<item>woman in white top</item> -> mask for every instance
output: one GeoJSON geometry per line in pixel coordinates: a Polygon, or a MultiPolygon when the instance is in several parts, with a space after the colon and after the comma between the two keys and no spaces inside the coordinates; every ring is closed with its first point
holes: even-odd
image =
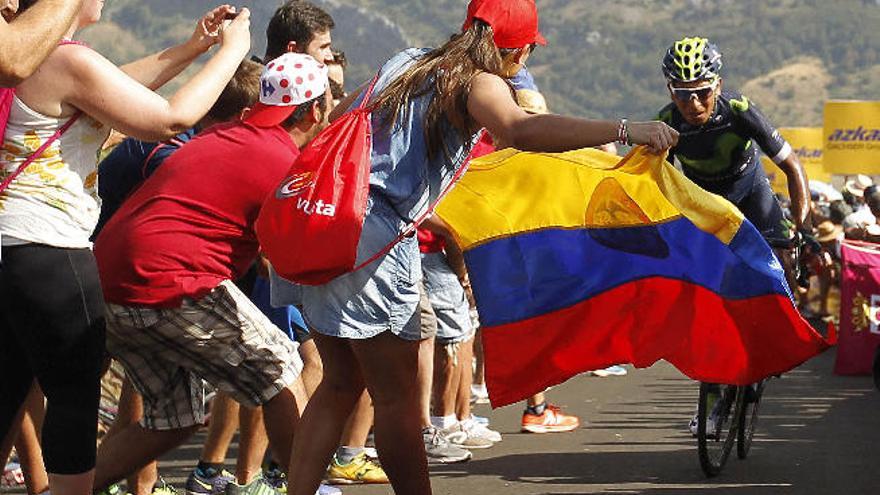
{"type": "MultiPolygon", "coordinates": [[[[0,451],[11,441],[10,428],[34,378],[39,382],[48,400],[43,432],[44,457],[53,495],[86,495],[92,492],[100,373],[104,354],[103,297],[88,237],[98,218],[96,186],[97,153],[111,128],[143,140],[163,140],[191,127],[207,113],[250,49],[249,12],[245,9],[232,21],[225,20],[235,9],[225,4],[202,17],[192,37],[186,42],[120,68],[86,46],[68,41],[59,45],[33,75],[18,84],[0,155],[0,178],[10,175],[76,113],[84,113],[74,124],[0,194],[0,260],[0,433],[4,438],[0,451]],[[154,92],[214,45],[220,45],[209,61],[168,100],[154,92]]],[[[76,31],[99,20],[104,0],[84,0],[77,19],[65,37],[69,41],[76,31]]],[[[35,0],[20,0],[20,12],[34,4],[35,0]]]]}

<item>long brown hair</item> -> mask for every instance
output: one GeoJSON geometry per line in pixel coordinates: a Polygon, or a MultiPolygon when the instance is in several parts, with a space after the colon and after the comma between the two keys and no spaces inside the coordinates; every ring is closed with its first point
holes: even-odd
{"type": "Polygon", "coordinates": [[[466,143],[478,126],[467,111],[467,102],[473,78],[482,72],[502,76],[503,61],[502,54],[494,43],[493,30],[486,22],[476,19],[468,30],[452,36],[444,45],[427,53],[387,86],[370,106],[373,111],[384,116],[383,127],[389,132],[401,117],[406,118],[409,101],[433,92],[434,96],[428,105],[423,124],[429,157],[435,157],[438,151],[449,153],[443,136],[444,117],[466,143]]]}

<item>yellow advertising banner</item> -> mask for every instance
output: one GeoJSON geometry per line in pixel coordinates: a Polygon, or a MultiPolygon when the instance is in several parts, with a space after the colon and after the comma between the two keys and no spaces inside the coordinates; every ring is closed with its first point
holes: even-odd
{"type": "Polygon", "coordinates": [[[825,168],[833,174],[842,175],[864,174],[869,175],[880,175],[880,101],[830,101],[825,103],[824,114],[824,156],[825,168]]]}
{"type": "MultiPolygon", "coordinates": [[[[779,132],[791,146],[805,170],[809,179],[830,182],[832,174],[823,167],[823,128],[816,128],[780,128],[779,132]]],[[[764,156],[762,162],[774,192],[788,196],[787,181],[783,172],[768,157],[764,156]]]]}

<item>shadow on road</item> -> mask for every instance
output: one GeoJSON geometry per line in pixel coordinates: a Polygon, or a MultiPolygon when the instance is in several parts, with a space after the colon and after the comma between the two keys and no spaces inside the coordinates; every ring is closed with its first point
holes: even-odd
{"type": "Polygon", "coordinates": [[[646,396],[608,404],[597,421],[587,426],[596,435],[626,432],[622,440],[588,442],[585,452],[555,452],[515,453],[432,470],[436,478],[452,479],[477,475],[495,477],[514,486],[529,485],[524,489],[512,489],[510,493],[701,493],[713,488],[713,493],[880,494],[880,476],[877,472],[880,449],[880,397],[868,377],[836,377],[831,374],[833,351],[778,379],[768,385],[760,426],[750,456],[744,462],[732,457],[722,475],[713,479],[705,478],[699,468],[694,440],[683,430],[692,413],[697,387],[686,379],[664,379],[644,385],[646,396]],[[634,431],[650,434],[653,439],[627,438],[634,431]],[[553,486],[553,491],[542,491],[541,485],[553,486]],[[558,491],[569,486],[573,491],[558,491]]]}

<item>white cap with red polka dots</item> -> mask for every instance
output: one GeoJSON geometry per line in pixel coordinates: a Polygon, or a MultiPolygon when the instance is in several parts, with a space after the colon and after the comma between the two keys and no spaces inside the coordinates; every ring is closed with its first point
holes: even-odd
{"type": "Polygon", "coordinates": [[[288,118],[296,109],[298,105],[305,103],[325,94],[328,83],[328,69],[326,65],[317,61],[309,55],[291,52],[283,55],[269,62],[262,73],[260,81],[261,85],[259,101],[244,120],[254,125],[265,127],[278,125],[288,118]]]}

